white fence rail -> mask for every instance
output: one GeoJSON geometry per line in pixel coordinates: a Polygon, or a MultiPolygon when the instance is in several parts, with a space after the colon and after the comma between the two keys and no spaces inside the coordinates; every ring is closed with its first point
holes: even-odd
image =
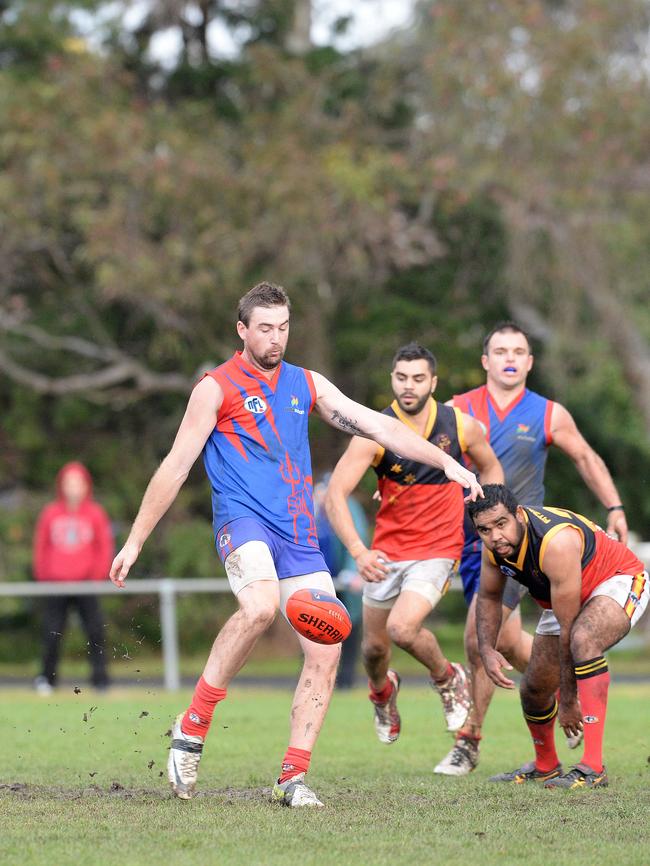
{"type": "Polygon", "coordinates": [[[176,598],[178,594],[211,593],[221,593],[231,591],[227,579],[191,578],[183,579],[164,578],[160,579],[130,579],[121,590],[109,582],[18,582],[0,583],[0,597],[38,597],[72,595],[104,595],[117,596],[125,594],[155,594],[159,595],[161,631],[161,639],[164,673],[164,687],[169,690],[177,690],[180,686],[179,652],[176,598]]]}
{"type": "MultiPolygon", "coordinates": [[[[199,593],[216,594],[231,592],[227,578],[176,578],[142,579],[132,578],[121,588],[117,588],[109,581],[67,582],[14,582],[0,583],[0,597],[40,597],[74,595],[99,595],[118,596],[126,594],[155,594],[159,596],[164,687],[168,690],[178,690],[180,686],[179,644],[176,601],[179,594],[194,594],[199,593]]],[[[460,579],[454,578],[450,589],[461,589],[460,579]]]]}
{"type": "MultiPolygon", "coordinates": [[[[137,579],[131,578],[121,590],[109,582],[12,582],[0,583],[0,597],[39,597],[69,595],[98,595],[155,594],[159,596],[161,630],[161,639],[164,673],[164,687],[169,690],[177,690],[180,686],[179,646],[176,601],[177,595],[201,593],[217,594],[231,591],[226,578],[185,578],[137,579]]],[[[638,557],[646,563],[646,568],[650,563],[650,541],[631,545],[638,557]]],[[[453,578],[451,585],[452,590],[462,589],[459,578],[453,578]]]]}

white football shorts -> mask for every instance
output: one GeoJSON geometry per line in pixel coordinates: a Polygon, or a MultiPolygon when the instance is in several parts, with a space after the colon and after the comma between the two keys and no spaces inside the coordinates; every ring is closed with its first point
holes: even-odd
{"type": "Polygon", "coordinates": [[[382,582],[364,583],[363,596],[363,603],[369,607],[388,609],[392,608],[401,592],[406,590],[417,593],[425,598],[434,609],[449,587],[451,575],[457,560],[445,558],[436,558],[426,560],[404,561],[387,563],[390,571],[382,582]]]}

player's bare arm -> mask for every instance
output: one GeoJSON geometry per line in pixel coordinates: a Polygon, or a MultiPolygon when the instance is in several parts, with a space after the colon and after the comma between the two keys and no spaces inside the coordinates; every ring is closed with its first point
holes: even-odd
{"type": "Polygon", "coordinates": [[[465,446],[465,452],[470,459],[483,484],[492,483],[504,484],[504,474],[500,462],[486,438],[482,427],[478,421],[470,415],[463,413],[462,417],[465,446]]]}
{"type": "Polygon", "coordinates": [[[371,440],[355,436],[338,462],[331,476],[325,500],[326,511],[332,527],[355,561],[359,573],[363,579],[369,582],[381,582],[389,572],[384,562],[388,559],[383,551],[376,549],[368,549],[357,533],[347,500],[373,462],[377,449],[376,443],[371,440]]]}
{"type": "Polygon", "coordinates": [[[492,681],[501,688],[510,689],[515,688],[515,682],[503,674],[503,669],[512,671],[512,665],[495,649],[502,621],[502,599],[506,578],[489,558],[488,552],[484,546],[482,553],[480,584],[477,602],[476,622],[479,650],[486,672],[492,681]]]}
{"type": "Polygon", "coordinates": [[[210,377],[205,377],[194,389],[189,399],[185,413],[171,449],[150,481],[126,543],[114,559],[110,572],[110,579],[118,586],[122,586],[143,545],[155,526],[171,505],[214,427],[223,396],[220,386],[210,377]]]}
{"type": "MultiPolygon", "coordinates": [[[[606,509],[621,505],[622,501],[607,467],[602,459],[587,442],[579,431],[573,418],[566,408],[560,404],[554,402],[551,417],[551,434],[553,443],[568,455],[573,461],[586,484],[606,509]]],[[[624,511],[619,508],[608,512],[607,529],[608,534],[617,536],[623,544],[627,543],[628,529],[624,511]]]]}
{"type": "Polygon", "coordinates": [[[552,537],[547,546],[540,566],[548,578],[551,585],[551,602],[553,611],[560,625],[559,647],[560,669],[560,694],[559,723],[568,736],[576,736],[582,728],[582,714],[578,703],[574,664],[570,648],[571,630],[581,607],[582,566],[581,568],[582,540],[581,534],[575,528],[565,528],[552,537]]]}
{"type": "Polygon", "coordinates": [[[411,430],[398,420],[370,409],[350,399],[324,377],[317,373],[312,373],[317,395],[316,410],[323,419],[332,426],[351,434],[371,439],[383,446],[412,460],[442,469],[449,480],[457,482],[470,491],[468,499],[474,500],[483,493],[475,475],[467,470],[449,455],[411,430]]]}

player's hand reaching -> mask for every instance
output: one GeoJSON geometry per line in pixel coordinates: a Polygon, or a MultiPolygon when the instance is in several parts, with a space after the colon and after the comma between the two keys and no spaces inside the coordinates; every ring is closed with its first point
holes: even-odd
{"type": "Polygon", "coordinates": [[[582,711],[576,695],[566,699],[560,696],[558,719],[559,724],[563,729],[567,737],[577,737],[583,728],[582,711]]]}
{"type": "Polygon", "coordinates": [[[609,512],[608,517],[606,530],[608,535],[615,537],[623,544],[627,544],[628,536],[628,527],[624,511],[619,509],[609,512]]]}
{"type": "Polygon", "coordinates": [[[482,652],[482,659],[486,672],[490,678],[497,686],[507,689],[515,689],[515,682],[503,674],[502,669],[509,670],[514,670],[511,664],[506,660],[504,656],[495,649],[489,649],[482,652]]]}
{"type": "Polygon", "coordinates": [[[128,541],[119,552],[114,559],[109,574],[111,580],[117,587],[123,587],[127,576],[132,566],[136,561],[140,551],[140,547],[132,542],[128,541]]]}
{"type": "Polygon", "coordinates": [[[466,469],[454,460],[450,460],[445,466],[444,471],[447,478],[458,483],[464,488],[469,489],[469,494],[465,497],[465,501],[476,501],[476,499],[484,495],[481,487],[474,473],[466,469]]]}
{"type": "Polygon", "coordinates": [[[388,558],[381,550],[375,549],[365,549],[355,557],[355,561],[358,572],[365,581],[373,583],[383,581],[389,573],[388,558]]]}

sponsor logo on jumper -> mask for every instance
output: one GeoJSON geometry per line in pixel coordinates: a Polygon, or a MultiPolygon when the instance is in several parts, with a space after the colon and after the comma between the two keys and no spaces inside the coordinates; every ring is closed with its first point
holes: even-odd
{"type": "Polygon", "coordinates": [[[220,536],[219,541],[219,547],[223,549],[224,547],[230,543],[231,539],[231,535],[226,533],[220,536]]]}
{"type": "MultiPolygon", "coordinates": [[[[306,625],[310,626],[318,631],[328,635],[335,641],[342,637],[342,632],[326,621],[317,616],[308,614],[304,612],[298,615],[298,620],[306,625]]],[[[329,613],[339,616],[330,610],[329,613]]],[[[343,617],[337,617],[341,619],[343,617]]]]}
{"type": "Polygon", "coordinates": [[[500,571],[505,575],[508,577],[515,577],[517,572],[513,569],[507,566],[503,565],[500,566],[500,571]]]}
{"type": "Polygon", "coordinates": [[[451,447],[451,441],[448,435],[443,433],[438,436],[434,439],[434,444],[442,450],[449,454],[451,447]]]}
{"type": "Polygon", "coordinates": [[[244,408],[248,411],[254,414],[262,414],[267,410],[267,406],[265,402],[261,397],[255,395],[253,396],[247,396],[244,400],[244,408]]]}
{"type": "Polygon", "coordinates": [[[290,411],[296,414],[301,415],[305,415],[305,410],[299,407],[299,398],[292,394],[291,396],[290,406],[286,407],[286,411],[290,411]]]}
{"type": "Polygon", "coordinates": [[[519,423],[515,431],[515,438],[521,441],[535,442],[535,436],[530,434],[530,425],[519,423]]]}

